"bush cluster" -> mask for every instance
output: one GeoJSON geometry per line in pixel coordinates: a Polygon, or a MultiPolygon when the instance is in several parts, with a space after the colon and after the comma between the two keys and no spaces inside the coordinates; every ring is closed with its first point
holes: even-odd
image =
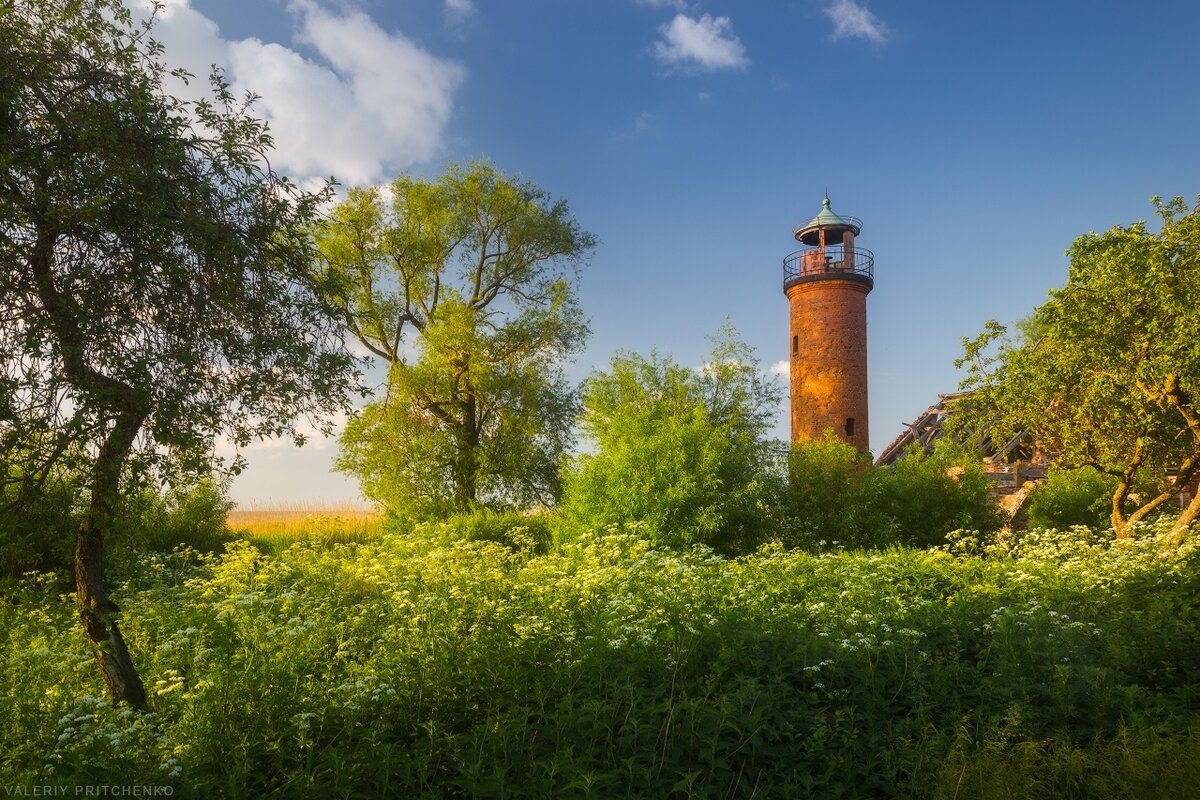
{"type": "Polygon", "coordinates": [[[1118,478],[1101,473],[1090,466],[1074,470],[1063,470],[1051,468],[1045,481],[1030,492],[1027,502],[1027,525],[1031,528],[1065,528],[1078,525],[1101,529],[1111,526],[1112,498],[1118,482],[1118,478]]]}
{"type": "Polygon", "coordinates": [[[49,571],[64,568],[70,561],[80,514],[75,487],[66,483],[50,483],[35,491],[19,492],[17,485],[10,485],[0,492],[0,580],[9,580],[17,578],[27,571],[49,571]]]}
{"type": "Polygon", "coordinates": [[[873,467],[869,457],[829,434],[824,439],[793,446],[787,466],[787,485],[780,499],[784,545],[814,549],[839,545],[848,549],[905,545],[925,547],[943,544],[947,533],[959,529],[993,533],[1002,522],[988,493],[988,485],[978,459],[943,450],[928,455],[915,449],[890,467],[873,467]]]}
{"type": "Polygon", "coordinates": [[[123,496],[110,538],[115,558],[119,560],[129,560],[144,552],[170,552],[182,543],[202,552],[220,552],[231,537],[227,525],[227,518],[234,505],[222,487],[211,479],[204,479],[192,484],[162,489],[144,487],[123,496]]]}
{"type": "Polygon", "coordinates": [[[606,371],[595,372],[584,384],[582,428],[595,447],[567,471],[561,529],[583,533],[608,526],[633,524],[654,543],[681,549],[701,544],[729,556],[743,555],[772,540],[788,547],[885,547],[896,543],[923,546],[941,544],[947,532],[960,528],[990,532],[1000,526],[977,458],[942,450],[930,456],[915,451],[891,468],[873,468],[869,458],[827,432],[825,439],[788,447],[770,439],[774,410],[780,400],[778,387],[764,379],[753,353],[728,325],[717,334],[709,361],[700,369],[688,369],[663,356],[619,353],[606,371]]]}
{"type": "Polygon", "coordinates": [[[779,484],[775,443],[767,438],[779,397],[778,386],[763,376],[752,350],[737,339],[736,331],[728,323],[712,339],[714,348],[702,369],[687,368],[664,356],[618,353],[607,370],[593,373],[584,384],[582,428],[595,450],[581,456],[565,478],[564,529],[585,532],[608,526],[634,524],[655,543],[680,548],[703,544],[730,556],[750,551],[771,534],[779,484]]]}
{"type": "MultiPolygon", "coordinates": [[[[205,552],[219,552],[231,538],[225,521],[233,505],[222,487],[212,480],[203,479],[194,483],[160,489],[145,486],[131,489],[124,494],[106,537],[111,560],[119,567],[135,560],[138,554],[149,551],[169,552],[182,543],[205,552]]],[[[5,513],[0,513],[0,578],[14,579],[28,571],[49,572],[67,569],[71,563],[75,540],[87,495],[79,480],[69,478],[48,483],[44,488],[19,499],[12,491],[0,498],[5,513]]]]}
{"type": "Polygon", "coordinates": [[[58,786],[107,783],[171,785],[176,797],[757,797],[1185,797],[1200,780],[1200,636],[1200,555],[1194,547],[1162,557],[1154,529],[1126,544],[1083,530],[1035,533],[997,545],[959,536],[951,547],[814,554],[772,547],[729,561],[702,547],[680,552],[651,546],[636,530],[581,538],[544,555],[487,541],[392,534],[361,544],[294,544],[277,557],[237,543],[222,555],[146,554],[115,593],[135,660],[148,679],[153,710],[145,715],[110,706],[78,629],[72,602],[52,576],[29,575],[0,619],[1,681],[0,772],[6,783],[58,786]]]}

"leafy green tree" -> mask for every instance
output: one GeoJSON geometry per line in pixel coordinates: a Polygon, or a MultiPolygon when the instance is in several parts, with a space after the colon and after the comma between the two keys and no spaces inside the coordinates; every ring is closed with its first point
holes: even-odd
{"type": "Polygon", "coordinates": [[[563,513],[577,526],[597,527],[614,523],[643,522],[657,542],[680,548],[701,543],[725,553],[746,552],[767,532],[776,484],[779,445],[767,438],[780,396],[778,386],[764,377],[751,348],[738,340],[734,328],[726,324],[716,336],[709,361],[700,369],[690,369],[659,355],[617,354],[606,371],[593,374],[584,384],[583,431],[596,445],[596,452],[583,455],[568,480],[563,513]]]}
{"type": "Polygon", "coordinates": [[[118,608],[108,595],[104,573],[104,543],[124,481],[152,474],[159,479],[208,469],[215,437],[224,431],[240,444],[293,431],[299,416],[322,419],[346,405],[354,361],[342,344],[336,309],[323,299],[325,292],[315,277],[311,229],[324,194],[303,193],[272,172],[264,156],[271,143],[265,128],[214,74],[211,99],[190,104],[165,94],[161,49],[118,0],[11,0],[0,6],[0,291],[0,451],[20,459],[4,458],[0,478],[26,497],[58,474],[83,474],[86,500],[74,555],[76,594],[82,622],[113,700],[146,706],[145,691],[120,632],[118,608]]]}
{"type": "Polygon", "coordinates": [[[595,246],[595,238],[580,228],[563,200],[555,200],[530,182],[505,176],[486,162],[451,167],[435,181],[403,177],[392,183],[388,204],[377,189],[354,189],[318,230],[319,247],[354,336],[390,368],[385,394],[350,422],[341,439],[340,469],[360,478],[364,492],[402,518],[425,519],[465,512],[482,503],[508,502],[522,505],[553,502],[559,495],[558,465],[569,445],[578,399],[563,375],[563,363],[581,350],[589,330],[575,297],[575,270],[595,246]]]}
{"type": "MultiPolygon", "coordinates": [[[[970,366],[964,387],[977,390],[971,406],[978,419],[994,430],[1016,431],[1026,428],[1062,469],[1089,466],[1116,479],[1110,502],[1110,519],[1118,537],[1128,536],[1134,524],[1165,508],[1200,467],[1200,249],[1200,212],[1189,210],[1181,197],[1165,203],[1153,198],[1162,222],[1161,232],[1151,232],[1144,222],[1079,237],[1068,252],[1071,262],[1067,285],[1036,310],[1020,338],[1011,338],[1004,327],[991,321],[977,339],[964,341],[966,352],[958,364],[970,366]],[[1126,507],[1139,481],[1152,487],[1129,513],[1126,507]],[[1168,468],[1178,469],[1178,478],[1168,477],[1168,468]]],[[[1176,546],[1200,513],[1200,496],[1184,510],[1169,537],[1176,546]]]]}

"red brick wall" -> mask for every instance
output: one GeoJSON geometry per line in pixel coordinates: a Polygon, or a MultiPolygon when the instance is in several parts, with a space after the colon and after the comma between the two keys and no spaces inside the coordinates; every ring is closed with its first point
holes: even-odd
{"type": "Polygon", "coordinates": [[[793,441],[803,441],[821,437],[826,429],[831,429],[845,441],[862,451],[869,450],[867,375],[866,296],[870,289],[866,282],[850,279],[822,279],[802,282],[787,289],[790,306],[789,351],[791,355],[791,428],[793,441]],[[854,419],[852,434],[846,434],[847,419],[854,419]]]}

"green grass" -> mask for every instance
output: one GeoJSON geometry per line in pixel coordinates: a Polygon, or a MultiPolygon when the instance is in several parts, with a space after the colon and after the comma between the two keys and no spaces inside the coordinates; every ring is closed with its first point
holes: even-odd
{"type": "Polygon", "coordinates": [[[116,591],[126,633],[152,696],[152,713],[140,715],[107,703],[60,576],[28,576],[1,611],[0,782],[7,785],[154,784],[172,785],[175,797],[743,797],[1086,798],[1183,796],[1200,782],[1200,558],[1194,548],[1161,556],[1152,531],[1122,546],[1085,531],[1036,533],[1002,547],[959,539],[952,548],[806,554],[773,548],[730,562],[701,549],[682,554],[652,548],[634,533],[589,536],[544,555],[488,542],[450,540],[418,531],[409,536],[381,533],[343,544],[304,538],[270,553],[237,541],[222,555],[146,555],[116,591]]]}

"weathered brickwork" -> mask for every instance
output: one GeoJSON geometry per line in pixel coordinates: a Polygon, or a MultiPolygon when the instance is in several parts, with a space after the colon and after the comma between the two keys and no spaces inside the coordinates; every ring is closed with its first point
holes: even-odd
{"type": "Polygon", "coordinates": [[[820,438],[828,428],[862,452],[869,450],[867,376],[866,298],[871,284],[851,277],[803,281],[786,289],[790,305],[790,335],[791,429],[793,442],[820,438]]]}

